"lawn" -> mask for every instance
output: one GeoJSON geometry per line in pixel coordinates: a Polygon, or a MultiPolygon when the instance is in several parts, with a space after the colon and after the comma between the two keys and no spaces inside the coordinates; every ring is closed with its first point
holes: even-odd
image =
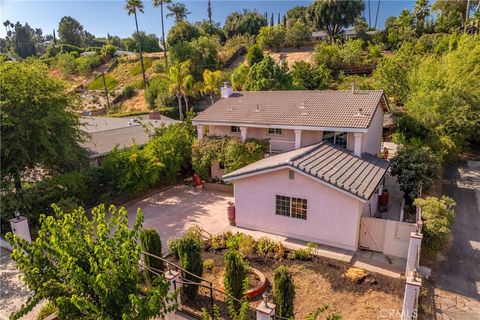
{"type": "MultiPolygon", "coordinates": [[[[100,90],[104,89],[104,85],[103,80],[101,75],[94,80],[88,84],[87,88],[90,90],[100,90]]],[[[118,81],[113,76],[109,74],[105,74],[105,80],[107,88],[110,90],[114,89],[118,84],[118,81]]]]}

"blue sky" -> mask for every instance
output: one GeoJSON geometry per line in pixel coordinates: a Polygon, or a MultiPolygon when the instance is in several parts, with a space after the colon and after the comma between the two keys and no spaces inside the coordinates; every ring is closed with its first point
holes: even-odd
{"type": "MultiPolygon", "coordinates": [[[[62,16],[72,16],[82,24],[86,30],[97,36],[104,36],[108,33],[122,37],[130,36],[134,30],[134,19],[126,14],[124,7],[124,1],[116,0],[86,0],[80,1],[70,0],[56,1],[34,0],[0,0],[0,19],[2,23],[7,19],[13,22],[19,21],[23,23],[28,22],[32,27],[41,28],[45,34],[51,34],[53,29],[58,29],[58,23],[62,16]]],[[[308,5],[312,1],[290,1],[286,0],[280,1],[260,1],[212,0],[213,21],[223,23],[230,12],[243,10],[243,8],[256,9],[262,13],[267,11],[269,15],[273,12],[276,20],[278,12],[282,15],[289,9],[298,5],[308,5]]],[[[161,34],[160,17],[160,10],[151,6],[151,1],[144,1],[145,13],[139,16],[139,28],[149,33],[161,34]]],[[[381,0],[377,27],[383,27],[385,19],[389,16],[398,15],[402,9],[411,9],[416,1],[381,0]]],[[[188,16],[188,21],[197,21],[207,18],[207,0],[183,0],[192,14],[188,16]]],[[[378,1],[370,1],[372,26],[374,23],[378,1]]],[[[173,17],[166,20],[167,31],[173,24],[173,17]]],[[[0,24],[0,36],[5,37],[5,28],[0,24]]],[[[365,1],[367,9],[369,1],[365,1]]],[[[365,13],[368,22],[368,12],[365,13]]]]}

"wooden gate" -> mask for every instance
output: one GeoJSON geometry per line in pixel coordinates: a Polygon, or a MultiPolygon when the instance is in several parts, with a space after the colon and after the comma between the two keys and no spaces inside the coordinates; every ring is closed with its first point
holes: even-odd
{"type": "Polygon", "coordinates": [[[360,226],[359,248],[374,251],[383,252],[384,246],[385,234],[386,224],[386,220],[382,219],[373,218],[365,217],[361,217],[360,226]]]}

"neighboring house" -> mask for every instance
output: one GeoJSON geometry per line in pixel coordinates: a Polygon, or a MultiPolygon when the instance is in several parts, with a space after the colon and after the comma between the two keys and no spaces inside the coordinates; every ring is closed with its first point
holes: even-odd
{"type": "MultiPolygon", "coordinates": [[[[222,98],[194,119],[193,123],[197,125],[199,140],[206,134],[221,136],[237,136],[243,140],[253,138],[270,140],[271,156],[223,176],[224,182],[233,182],[236,208],[236,223],[240,227],[263,231],[356,251],[359,241],[361,216],[373,217],[377,211],[378,194],[383,189],[382,184],[390,162],[376,157],[380,153],[384,113],[387,109],[387,102],[383,91],[360,91],[353,88],[347,91],[294,91],[234,92],[226,85],[222,90],[222,98]]],[[[218,168],[212,168],[212,172],[218,172],[218,168]]]]}
{"type": "Polygon", "coordinates": [[[83,143],[83,147],[87,150],[91,166],[98,166],[103,158],[116,147],[119,149],[126,149],[135,145],[142,146],[146,144],[150,138],[149,129],[157,128],[161,126],[176,122],[175,120],[162,116],[160,120],[143,119],[138,116],[133,118],[129,117],[116,118],[110,117],[81,117],[82,128],[89,136],[87,140],[83,143]]]}

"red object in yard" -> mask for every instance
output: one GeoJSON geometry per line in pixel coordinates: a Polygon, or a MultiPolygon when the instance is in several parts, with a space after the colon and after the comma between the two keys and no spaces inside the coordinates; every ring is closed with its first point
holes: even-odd
{"type": "Polygon", "coordinates": [[[384,189],[382,193],[379,198],[379,205],[382,206],[387,206],[388,204],[389,197],[389,193],[387,189],[384,189]]]}
{"type": "Polygon", "coordinates": [[[227,209],[227,211],[228,219],[231,225],[235,225],[235,206],[234,202],[228,202],[226,207],[227,209]]]}
{"type": "Polygon", "coordinates": [[[199,186],[202,185],[201,177],[200,177],[196,172],[193,177],[195,186],[199,186]]]}

